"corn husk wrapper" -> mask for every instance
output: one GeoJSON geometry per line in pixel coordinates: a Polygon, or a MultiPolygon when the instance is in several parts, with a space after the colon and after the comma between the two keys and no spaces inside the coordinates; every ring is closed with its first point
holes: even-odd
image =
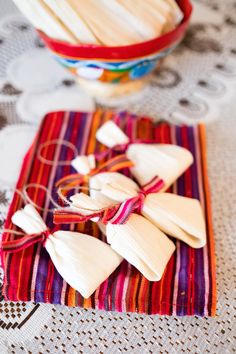
{"type": "Polygon", "coordinates": [[[149,281],[157,281],[161,279],[167,265],[175,249],[175,245],[168,237],[142,216],[136,214],[132,214],[127,223],[122,225],[107,224],[105,233],[106,231],[107,240],[111,247],[131,264],[135,266],[149,281]]]}
{"type": "Polygon", "coordinates": [[[146,7],[148,4],[155,15],[160,14],[166,19],[166,23],[163,29],[163,33],[165,33],[172,30],[175,27],[173,19],[172,14],[171,8],[167,2],[163,0],[145,0],[146,7]]]}
{"type": "MultiPolygon", "coordinates": [[[[152,38],[156,36],[157,34],[156,30],[157,26],[158,18],[156,18],[156,23],[155,28],[148,22],[143,20],[143,18],[140,18],[135,15],[132,11],[128,11],[128,10],[124,4],[120,3],[119,0],[101,0],[101,6],[106,6],[111,12],[115,16],[122,18],[122,21],[126,22],[135,32],[139,33],[143,40],[147,40],[152,38]]],[[[145,17],[145,14],[143,14],[143,17],[145,17]]]]}
{"type": "MultiPolygon", "coordinates": [[[[99,222],[99,226],[106,235],[108,242],[114,250],[134,266],[150,281],[156,281],[160,280],[171,256],[175,249],[175,244],[150,222],[140,215],[132,214],[126,224],[118,225],[114,225],[109,223],[105,226],[99,222]]],[[[75,195],[71,198],[74,207],[78,208],[80,212],[85,208],[90,207],[93,212],[96,208],[97,204],[95,200],[86,195],[80,193],[75,195]]],[[[99,200],[100,204],[101,206],[101,200],[99,200]]],[[[86,215],[87,210],[85,212],[86,215]]]]}
{"type": "MultiPolygon", "coordinates": [[[[46,239],[45,247],[50,256],[53,263],[59,273],[69,285],[78,291],[84,298],[88,298],[102,282],[106,280],[109,276],[119,265],[122,259],[117,253],[112,250],[110,246],[99,240],[88,235],[76,232],[64,231],[56,231],[46,239]]],[[[12,222],[29,234],[44,232],[47,228],[43,220],[36,210],[32,205],[26,205],[24,209],[17,211],[12,218],[12,222]]]]}
{"type": "MultiPolygon", "coordinates": [[[[96,0],[68,0],[68,2],[75,12],[77,12],[83,20],[91,30],[99,41],[105,45],[110,46],[128,45],[140,42],[144,40],[144,37],[133,27],[132,22],[127,22],[126,18],[118,16],[116,12],[118,7],[115,1],[100,0],[99,2],[96,0]]],[[[120,7],[118,11],[121,11],[120,7]]]]}
{"type": "Polygon", "coordinates": [[[170,5],[172,14],[174,21],[175,25],[177,25],[182,22],[184,15],[183,17],[183,13],[180,9],[176,1],[174,0],[166,0],[166,2],[170,5]]]}
{"type": "Polygon", "coordinates": [[[154,194],[151,194],[146,197],[142,214],[144,216],[165,233],[184,242],[193,248],[200,248],[206,245],[206,231],[205,222],[202,209],[200,203],[197,199],[189,198],[184,197],[169,193],[158,193],[154,194]]]}
{"type": "Polygon", "coordinates": [[[79,15],[79,13],[75,12],[73,9],[66,0],[43,0],[52,11],[62,20],[65,25],[75,37],[78,43],[85,43],[98,44],[98,41],[86,24],[82,21],[79,15]]]}
{"type": "Polygon", "coordinates": [[[76,39],[73,35],[55,15],[45,4],[42,0],[13,0],[16,5],[31,23],[38,29],[42,31],[50,37],[68,42],[74,44],[76,43],[76,39]]]}
{"type": "Polygon", "coordinates": [[[146,40],[148,40],[157,37],[161,34],[163,29],[163,25],[166,23],[166,19],[164,19],[162,15],[158,14],[154,20],[153,13],[149,10],[144,1],[124,0],[115,0],[118,5],[125,11],[136,20],[137,29],[146,40]]]}
{"type": "Polygon", "coordinates": [[[152,39],[171,30],[182,21],[183,15],[175,0],[149,0],[145,1],[139,0],[68,0],[13,0],[23,13],[32,23],[37,28],[43,31],[50,37],[66,41],[72,44],[84,43],[97,44],[103,44],[109,46],[129,45],[152,39]]]}
{"type": "MultiPolygon", "coordinates": [[[[141,186],[147,183],[156,176],[158,176],[164,180],[165,184],[164,191],[181,175],[185,172],[188,167],[193,163],[193,155],[186,149],[176,145],[166,144],[139,144],[135,143],[129,145],[125,155],[134,163],[134,167],[130,168],[132,173],[141,186]]],[[[99,142],[111,148],[117,145],[127,144],[129,139],[117,125],[113,121],[108,121],[99,128],[96,134],[96,137],[99,142]]]]}
{"type": "Polygon", "coordinates": [[[89,174],[91,170],[95,169],[96,165],[95,155],[91,154],[87,156],[85,155],[80,155],[75,158],[71,161],[71,164],[77,172],[83,175],[85,175],[89,174]]]}
{"type": "MultiPolygon", "coordinates": [[[[117,199],[113,199],[111,195],[110,197],[100,192],[105,184],[113,184],[111,183],[119,184],[121,180],[122,175],[122,179],[123,187],[127,192],[126,196],[130,198],[131,197],[135,195],[135,190],[136,192],[139,190],[138,186],[134,181],[127,177],[117,172],[103,172],[105,173],[100,173],[90,178],[89,182],[90,192],[90,196],[96,201],[98,201],[102,203],[104,207],[108,207],[113,204],[115,204],[120,201],[117,199]],[[129,191],[131,191],[131,194],[128,192],[129,191]]],[[[122,195],[122,201],[125,199],[122,195]]]]}
{"type": "Polygon", "coordinates": [[[150,6],[154,14],[161,14],[166,20],[167,21],[164,28],[163,27],[163,32],[165,33],[172,30],[181,22],[183,18],[183,14],[175,0],[146,0],[145,2],[145,6],[150,6]]]}
{"type": "Polygon", "coordinates": [[[130,160],[134,162],[135,166],[131,169],[132,175],[136,178],[140,185],[143,185],[149,182],[156,175],[163,179],[165,183],[164,191],[168,189],[170,185],[172,185],[174,181],[182,175],[192,163],[193,159],[192,154],[188,150],[178,146],[169,144],[133,144],[129,146],[127,152],[127,156],[130,160]]]}
{"type": "Polygon", "coordinates": [[[137,18],[139,19],[139,21],[144,23],[151,28],[151,32],[152,30],[150,39],[156,37],[160,36],[162,34],[163,30],[167,23],[167,19],[160,13],[155,13],[151,7],[142,0],[118,0],[119,3],[137,18]]]}
{"type": "MultiPolygon", "coordinates": [[[[159,229],[163,232],[184,242],[194,248],[198,248],[203,247],[206,243],[206,234],[205,223],[202,209],[200,203],[197,199],[189,198],[184,197],[169,193],[151,193],[146,196],[141,214],[144,216],[159,229]]],[[[130,185],[127,180],[128,178],[118,173],[107,172],[91,177],[90,182],[90,193],[95,200],[100,200],[100,194],[103,199],[107,198],[106,203],[110,203],[122,202],[130,198],[137,196],[139,188],[132,179],[130,185]],[[97,192],[92,189],[94,188],[102,190],[101,192],[97,192]]]]}
{"type": "Polygon", "coordinates": [[[112,121],[111,120],[106,122],[97,130],[96,135],[96,139],[101,143],[110,148],[112,148],[117,145],[121,145],[129,143],[129,139],[127,135],[112,121]]]}

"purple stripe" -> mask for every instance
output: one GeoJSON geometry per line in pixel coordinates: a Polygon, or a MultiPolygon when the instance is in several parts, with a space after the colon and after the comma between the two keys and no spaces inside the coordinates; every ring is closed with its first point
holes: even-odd
{"type": "MultiPolygon", "coordinates": [[[[67,121],[67,127],[63,139],[67,141],[70,141],[71,133],[73,131],[73,127],[75,114],[74,112],[71,112],[67,121]]],[[[54,180],[54,186],[59,179],[63,177],[65,173],[64,171],[65,167],[63,166],[58,166],[56,172],[54,180]]],[[[63,161],[66,160],[67,152],[68,154],[68,147],[64,146],[62,146],[60,151],[59,160],[63,161]]],[[[54,225],[53,220],[51,213],[48,213],[47,220],[47,225],[51,225],[51,229],[54,225]]],[[[56,187],[52,191],[52,195],[55,200],[57,200],[58,199],[56,187]]],[[[68,174],[72,173],[73,172],[73,168],[71,166],[67,166],[68,170],[68,174]]],[[[69,230],[69,228],[67,224],[66,226],[62,226],[64,230],[69,230]]],[[[52,202],[51,204],[50,202],[49,208],[53,208],[52,202]]]]}
{"type": "Polygon", "coordinates": [[[40,255],[40,260],[38,266],[36,278],[35,291],[35,302],[45,302],[44,290],[45,291],[46,290],[45,287],[47,276],[48,269],[49,265],[50,257],[46,250],[42,247],[41,246],[40,255]]]}
{"type": "MultiPolygon", "coordinates": [[[[188,291],[191,289],[188,289],[188,266],[189,262],[188,251],[188,247],[185,243],[181,242],[180,243],[180,261],[179,282],[177,300],[177,305],[176,307],[177,315],[187,315],[187,309],[186,305],[188,302],[188,291]]],[[[185,184],[184,175],[177,180],[177,183],[178,195],[184,196],[185,194],[185,184]]],[[[180,127],[176,127],[175,134],[176,132],[176,144],[182,146],[181,132],[181,128],[180,127]]]]}
{"type": "MultiPolygon", "coordinates": [[[[40,260],[38,266],[35,290],[36,290],[35,299],[36,302],[45,302],[44,294],[43,289],[45,292],[47,277],[47,272],[49,265],[50,257],[47,252],[43,249],[41,249],[40,256],[40,260]]],[[[57,287],[54,290],[55,297],[51,300],[55,301],[55,303],[59,303],[60,299],[60,294],[63,282],[62,278],[56,270],[54,277],[54,285],[57,287]]],[[[71,128],[73,124],[73,117],[74,113],[70,113],[69,120],[67,120],[68,125],[66,130],[65,136],[62,138],[69,141],[70,136],[71,128]]],[[[58,166],[55,177],[54,182],[62,176],[63,170],[63,166],[58,166]]],[[[46,223],[51,229],[53,226],[53,222],[51,213],[48,213],[46,223]]],[[[68,147],[62,147],[59,158],[64,160],[67,152],[68,147]]],[[[51,191],[53,198],[57,199],[56,190],[51,191]]],[[[53,207],[52,203],[49,203],[49,208],[53,207]]],[[[63,225],[62,229],[66,229],[67,226],[63,225]]]]}
{"type": "MultiPolygon", "coordinates": [[[[52,282],[53,282],[52,287],[53,291],[50,295],[51,299],[50,298],[50,302],[57,304],[60,304],[61,300],[61,293],[63,285],[63,279],[56,269],[55,268],[54,276],[52,282]]],[[[71,112],[69,116],[67,129],[66,129],[65,133],[64,138],[66,141],[70,141],[70,138],[73,126],[75,113],[71,112]]],[[[61,167],[58,167],[56,172],[53,185],[55,185],[56,181],[64,175],[63,172],[64,169],[63,166],[59,166],[61,167]]],[[[68,152],[68,148],[64,146],[64,147],[61,148],[59,159],[62,160],[66,160],[66,157],[68,152]]],[[[60,228],[65,230],[69,230],[69,225],[62,225],[62,228],[60,225],[60,228]]],[[[56,198],[57,200],[57,195],[56,190],[53,190],[52,192],[54,200],[56,198]]],[[[52,214],[51,216],[49,212],[48,215],[50,218],[50,222],[54,222],[52,220],[52,214]]],[[[71,166],[69,172],[67,173],[71,173],[72,169],[71,166]]],[[[50,208],[53,208],[52,204],[50,204],[50,208]]]]}
{"type": "MultiPolygon", "coordinates": [[[[201,316],[205,315],[204,314],[205,300],[205,292],[204,269],[204,265],[203,248],[199,249],[194,249],[194,263],[195,267],[194,276],[195,281],[194,284],[195,288],[194,289],[195,296],[194,301],[194,307],[195,311],[194,312],[201,316]]],[[[192,153],[194,157],[194,161],[195,161],[191,167],[192,189],[193,193],[192,197],[200,199],[198,187],[199,175],[196,160],[196,154],[194,140],[195,142],[194,128],[188,128],[188,138],[189,148],[192,153]]]]}
{"type": "MultiPolygon", "coordinates": [[[[78,133],[82,134],[80,132],[85,130],[84,129],[86,122],[86,117],[88,117],[84,114],[75,112],[71,112],[69,117],[69,121],[64,138],[67,142],[71,140],[71,136],[74,132],[74,127],[76,122],[79,120],[80,124],[79,123],[78,133]]],[[[63,285],[63,280],[59,273],[57,271],[54,273],[53,286],[52,303],[56,303],[60,304],[61,300],[61,293],[63,285]]],[[[62,166],[61,165],[59,169],[58,167],[58,175],[55,176],[55,182],[59,179],[64,176],[65,172],[64,167],[62,166]]],[[[66,147],[62,148],[61,153],[60,160],[66,160],[66,156],[68,151],[66,147]]],[[[79,152],[81,150],[82,140],[77,134],[76,142],[76,146],[79,152]]],[[[66,225],[61,225],[60,228],[64,230],[70,230],[70,224],[66,225]]],[[[74,167],[70,166],[70,171],[69,169],[68,173],[73,173],[73,168],[74,167]]]]}
{"type": "MultiPolygon", "coordinates": [[[[52,287],[53,291],[50,295],[51,297],[50,302],[54,304],[60,304],[61,302],[61,293],[63,285],[63,279],[56,269],[55,268],[52,287]]],[[[75,119],[75,113],[71,111],[69,118],[68,124],[64,138],[66,141],[70,141],[71,134],[73,130],[73,126],[75,119]]],[[[64,175],[63,170],[64,170],[63,166],[60,166],[57,170],[54,181],[54,184],[64,175]]],[[[68,148],[62,146],[59,159],[64,161],[68,152],[68,148]]],[[[70,225],[62,225],[62,228],[60,225],[60,229],[66,230],[70,230],[70,225]]],[[[54,198],[57,198],[57,194],[54,190],[53,193],[54,198]]],[[[68,173],[72,173],[72,168],[70,165],[70,171],[69,169],[68,173]]],[[[50,205],[50,209],[54,206],[50,205]]]]}
{"type": "MultiPolygon", "coordinates": [[[[181,242],[180,245],[180,261],[179,284],[177,302],[177,315],[187,315],[187,309],[184,305],[188,304],[188,298],[190,289],[188,289],[189,278],[188,269],[188,265],[190,264],[189,253],[189,246],[188,246],[181,242]]],[[[203,253],[203,249],[194,249],[192,251],[194,259],[195,271],[193,275],[195,280],[194,285],[194,308],[193,312],[197,314],[202,316],[204,313],[204,305],[205,289],[204,274],[203,253]]],[[[199,199],[198,180],[198,175],[197,166],[196,162],[194,162],[191,168],[191,179],[192,183],[191,187],[192,191],[192,197],[199,199]]],[[[193,155],[195,161],[196,161],[196,154],[194,143],[194,137],[193,128],[190,126],[187,130],[188,136],[188,140],[189,148],[193,155]]],[[[178,195],[184,195],[185,191],[184,176],[179,178],[177,183],[178,187],[178,195]]],[[[176,127],[176,140],[178,145],[182,146],[181,132],[181,128],[176,127]]]]}
{"type": "MultiPolygon", "coordinates": [[[[74,128],[76,121],[80,121],[78,132],[84,131],[84,129],[86,122],[86,115],[81,113],[70,112],[69,120],[68,124],[64,138],[67,142],[71,140],[71,136],[74,132],[74,128]]],[[[55,271],[54,275],[53,284],[52,286],[53,292],[51,295],[51,302],[60,304],[61,302],[61,293],[63,285],[63,279],[57,271],[55,271]]],[[[63,166],[60,166],[57,170],[58,173],[56,174],[54,184],[55,184],[57,180],[64,176],[65,172],[63,166]]],[[[66,160],[66,158],[68,151],[66,147],[61,148],[61,153],[60,160],[66,160]]],[[[78,150],[79,151],[80,151],[82,142],[82,138],[81,140],[77,135],[76,142],[76,146],[78,150]]],[[[60,226],[60,229],[66,230],[70,230],[70,226],[69,224],[65,224],[60,226]]],[[[72,173],[73,172],[73,168],[71,165],[69,170],[68,173],[72,173]]]]}

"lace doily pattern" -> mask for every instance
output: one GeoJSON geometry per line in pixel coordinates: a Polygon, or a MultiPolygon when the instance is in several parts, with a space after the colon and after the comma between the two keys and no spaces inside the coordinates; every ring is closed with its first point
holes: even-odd
{"type": "MultiPolygon", "coordinates": [[[[209,176],[211,184],[214,225],[216,246],[218,294],[218,317],[209,319],[166,317],[110,313],[100,311],[76,309],[59,306],[28,303],[10,303],[0,302],[0,353],[8,353],[115,353],[232,353],[236,351],[235,342],[235,291],[236,285],[234,260],[236,256],[235,233],[236,207],[235,203],[236,195],[235,185],[236,171],[236,135],[236,124],[234,115],[236,108],[232,98],[235,87],[235,73],[236,47],[234,39],[236,35],[236,5],[234,0],[223,2],[219,0],[202,0],[195,3],[195,17],[184,41],[177,51],[163,62],[160,71],[153,75],[151,89],[144,92],[141,102],[129,103],[128,108],[134,112],[167,119],[173,122],[185,122],[192,123],[196,121],[215,122],[207,126],[209,176]]],[[[14,86],[7,76],[7,67],[15,58],[32,49],[43,49],[43,45],[32,28],[16,9],[11,1],[0,0],[1,15],[0,28],[0,129],[13,124],[23,124],[20,116],[16,111],[16,105],[23,93],[21,89],[14,86]]],[[[13,187],[5,188],[0,184],[0,226],[2,227],[11,198],[13,187]]],[[[75,82],[66,76],[59,85],[71,89],[75,82]]],[[[38,121],[31,120],[30,124],[38,125],[38,121]]],[[[0,269],[0,281],[4,275],[0,269]]],[[[127,108],[124,102],[122,108],[127,108]]]]}

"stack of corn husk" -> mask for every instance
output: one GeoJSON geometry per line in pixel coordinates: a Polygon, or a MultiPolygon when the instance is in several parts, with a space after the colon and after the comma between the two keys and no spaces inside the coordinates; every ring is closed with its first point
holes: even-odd
{"type": "Polygon", "coordinates": [[[73,44],[87,43],[108,46],[118,46],[134,44],[155,38],[175,28],[183,20],[183,15],[175,0],[74,0],[13,0],[23,13],[36,28],[42,31],[50,37],[73,44]]]}

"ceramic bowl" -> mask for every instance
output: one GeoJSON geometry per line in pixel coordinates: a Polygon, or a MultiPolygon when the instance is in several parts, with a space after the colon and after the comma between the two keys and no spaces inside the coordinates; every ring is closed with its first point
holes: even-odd
{"type": "Polygon", "coordinates": [[[40,36],[53,55],[56,60],[76,76],[81,84],[95,96],[117,96],[138,90],[148,81],[148,76],[157,66],[159,61],[168,55],[173,51],[183,38],[186,30],[188,26],[192,10],[192,6],[190,0],[179,0],[178,3],[184,15],[183,21],[173,30],[162,36],[151,40],[132,45],[111,47],[85,44],[77,45],[70,44],[57,40],[51,38],[39,31],[40,36]]]}

